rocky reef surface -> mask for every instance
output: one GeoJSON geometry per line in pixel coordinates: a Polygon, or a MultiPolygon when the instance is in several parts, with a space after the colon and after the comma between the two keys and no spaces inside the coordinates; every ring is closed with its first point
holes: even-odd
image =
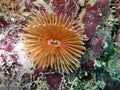
{"type": "Polygon", "coordinates": [[[120,90],[120,1],[118,0],[1,0],[0,3],[0,90],[120,90]],[[80,63],[80,67],[73,73],[60,73],[50,68],[44,69],[39,68],[35,68],[33,63],[29,59],[29,57],[25,54],[23,45],[21,41],[21,36],[23,32],[23,28],[26,26],[27,20],[32,14],[39,13],[41,12],[46,12],[53,13],[59,15],[61,14],[71,18],[77,23],[79,23],[83,28],[85,33],[89,39],[85,43],[86,50],[80,59],[79,58],[80,63]]]}

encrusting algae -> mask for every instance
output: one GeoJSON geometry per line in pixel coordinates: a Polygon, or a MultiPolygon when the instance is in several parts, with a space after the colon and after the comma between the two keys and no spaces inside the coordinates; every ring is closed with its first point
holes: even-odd
{"type": "Polygon", "coordinates": [[[80,63],[78,58],[83,54],[83,50],[85,50],[84,43],[87,39],[86,35],[84,34],[84,30],[82,29],[81,28],[79,24],[67,17],[61,14],[60,15],[56,15],[51,13],[43,12],[39,13],[39,14],[32,16],[31,17],[26,28],[24,28],[23,41],[25,48],[25,50],[34,63],[37,68],[40,68],[45,69],[49,67],[56,70],[56,71],[63,72],[67,72],[67,73],[72,72],[77,68],[75,67],[79,67],[80,63]]]}

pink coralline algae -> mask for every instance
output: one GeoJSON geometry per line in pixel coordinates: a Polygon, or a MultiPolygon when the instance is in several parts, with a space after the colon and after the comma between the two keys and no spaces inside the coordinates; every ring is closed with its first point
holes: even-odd
{"type": "Polygon", "coordinates": [[[79,2],[78,4],[79,0],[53,0],[53,8],[54,6],[53,11],[58,14],[62,13],[64,16],[66,14],[68,17],[75,18],[79,9],[79,2]]]}
{"type": "Polygon", "coordinates": [[[8,22],[4,20],[4,17],[0,17],[0,28],[6,27],[8,24],[8,22]]]}
{"type": "Polygon", "coordinates": [[[68,17],[75,18],[79,9],[79,0],[40,0],[42,1],[36,0],[26,0],[26,6],[28,11],[32,11],[33,12],[40,11],[38,12],[43,11],[52,12],[56,14],[61,14],[62,12],[63,15],[67,15],[68,17]]]}
{"type": "Polygon", "coordinates": [[[96,2],[95,5],[91,6],[89,3],[86,7],[86,9],[85,14],[82,19],[82,21],[84,25],[85,30],[85,34],[89,37],[89,41],[87,42],[86,47],[90,48],[93,50],[94,56],[92,56],[96,58],[100,57],[101,54],[103,50],[102,51],[103,41],[104,39],[103,32],[99,30],[100,26],[104,23],[106,18],[107,18],[109,11],[108,12],[109,8],[109,4],[110,4],[109,0],[104,0],[106,1],[100,0],[96,2]]]}
{"type": "Polygon", "coordinates": [[[58,89],[62,79],[62,75],[55,73],[57,74],[50,74],[46,75],[46,80],[50,86],[52,88],[50,89],[57,90],[58,89]],[[61,77],[61,78],[60,79],[60,77],[61,77]]]}
{"type": "Polygon", "coordinates": [[[93,37],[94,37],[94,36],[97,31],[98,24],[99,25],[101,25],[105,20],[108,15],[109,11],[108,12],[109,8],[109,4],[110,4],[109,0],[104,0],[106,1],[102,0],[100,0],[96,2],[93,6],[89,4],[86,6],[86,11],[84,12],[86,12],[82,19],[82,21],[85,25],[84,24],[85,30],[85,32],[90,39],[93,37]]]}

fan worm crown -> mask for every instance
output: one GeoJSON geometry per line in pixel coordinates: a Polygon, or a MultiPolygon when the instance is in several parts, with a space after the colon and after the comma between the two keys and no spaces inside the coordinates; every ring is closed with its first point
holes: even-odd
{"type": "Polygon", "coordinates": [[[86,39],[86,35],[84,35],[84,31],[79,27],[81,26],[75,23],[75,22],[65,15],[59,14],[61,15],[57,15],[45,12],[43,12],[36,15],[32,16],[28,23],[27,27],[24,30],[23,37],[23,41],[25,48],[26,53],[28,54],[34,63],[37,68],[42,68],[44,69],[50,67],[55,70],[61,72],[67,72],[67,73],[72,72],[77,68],[75,67],[79,67],[80,63],[78,58],[83,54],[83,50],[85,50],[84,44],[83,40],[84,42],[86,39]]]}

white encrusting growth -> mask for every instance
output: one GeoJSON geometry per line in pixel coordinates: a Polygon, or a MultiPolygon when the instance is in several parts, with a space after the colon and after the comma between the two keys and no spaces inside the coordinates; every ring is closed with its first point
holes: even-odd
{"type": "Polygon", "coordinates": [[[14,49],[13,50],[14,53],[17,53],[18,57],[17,61],[22,65],[24,69],[29,69],[27,68],[33,67],[33,65],[30,60],[30,59],[26,54],[24,50],[23,42],[22,44],[21,41],[16,44],[14,49]]]}

